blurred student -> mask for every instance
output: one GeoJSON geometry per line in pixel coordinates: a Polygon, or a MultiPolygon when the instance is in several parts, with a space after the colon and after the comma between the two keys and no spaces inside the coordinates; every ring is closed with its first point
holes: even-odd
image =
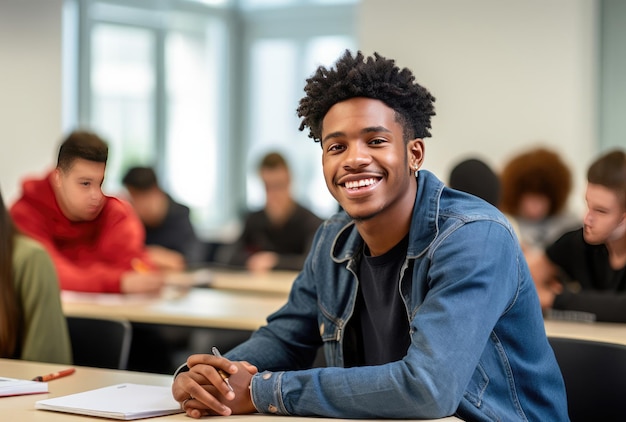
{"type": "Polygon", "coordinates": [[[599,321],[626,322],[626,153],[621,150],[612,150],[596,159],[588,169],[586,193],[587,210],[582,228],[567,233],[547,248],[545,254],[528,260],[537,287],[543,310],[571,311],[587,313],[599,321]]]}
{"type": "Polygon", "coordinates": [[[62,310],[58,281],[52,261],[43,246],[34,240],[18,233],[15,228],[0,193],[0,357],[65,364],[72,364],[72,351],[65,317],[62,310]]]}
{"type": "Polygon", "coordinates": [[[458,162],[451,170],[448,183],[451,188],[472,194],[486,201],[492,205],[497,207],[500,199],[500,181],[498,176],[486,162],[476,158],[469,158],[458,162]]]}
{"type": "Polygon", "coordinates": [[[149,167],[131,167],[123,177],[122,182],[128,192],[133,206],[144,225],[146,232],[146,245],[153,262],[161,268],[167,270],[184,270],[188,263],[199,263],[204,261],[204,244],[200,241],[195,232],[190,219],[190,211],[188,207],[177,202],[159,186],[155,171],[149,167]]]}
{"type": "Polygon", "coordinates": [[[565,232],[580,227],[582,223],[581,219],[566,209],[572,186],[572,179],[570,170],[557,153],[545,148],[535,148],[516,155],[506,163],[501,173],[501,194],[500,209],[517,224],[520,241],[526,253],[536,250],[542,250],[565,232]]]}
{"type": "Polygon", "coordinates": [[[74,131],[64,140],[59,149],[56,168],[40,179],[29,179],[24,182],[22,196],[12,206],[10,212],[15,223],[21,231],[41,242],[51,256],[57,271],[61,288],[65,290],[96,292],[119,292],[130,293],[159,291],[164,281],[163,275],[152,270],[151,262],[144,246],[144,228],[130,205],[116,198],[103,195],[102,188],[108,154],[108,146],[98,135],[87,131],[74,131]]]}
{"type": "Polygon", "coordinates": [[[258,211],[249,213],[246,218],[243,231],[239,238],[231,248],[231,253],[228,264],[239,266],[245,266],[249,271],[261,272],[274,269],[281,270],[298,270],[302,269],[306,256],[309,251],[313,237],[322,220],[313,213],[295,201],[291,194],[291,176],[287,162],[281,154],[273,152],[264,156],[257,169],[265,187],[266,201],[264,208],[258,211]]]}

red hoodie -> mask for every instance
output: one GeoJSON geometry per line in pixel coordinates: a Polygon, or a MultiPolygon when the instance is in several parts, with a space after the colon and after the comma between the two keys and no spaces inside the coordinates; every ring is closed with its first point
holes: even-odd
{"type": "Polygon", "coordinates": [[[123,273],[132,269],[131,261],[136,258],[149,262],[144,246],[145,234],[143,226],[130,205],[114,197],[106,197],[103,209],[99,216],[91,221],[73,222],[64,216],[57,203],[51,183],[52,173],[43,179],[29,179],[24,182],[22,197],[15,202],[9,211],[19,230],[41,242],[50,254],[54,262],[62,289],[92,292],[120,292],[120,278],[123,273]]]}

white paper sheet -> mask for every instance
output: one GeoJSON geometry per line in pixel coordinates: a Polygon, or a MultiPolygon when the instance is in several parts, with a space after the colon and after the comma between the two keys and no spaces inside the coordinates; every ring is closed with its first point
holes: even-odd
{"type": "Polygon", "coordinates": [[[36,409],[56,411],[102,417],[114,419],[131,420],[178,413],[182,412],[180,404],[173,399],[170,387],[126,383],[55,398],[37,401],[34,405],[36,409]]]}

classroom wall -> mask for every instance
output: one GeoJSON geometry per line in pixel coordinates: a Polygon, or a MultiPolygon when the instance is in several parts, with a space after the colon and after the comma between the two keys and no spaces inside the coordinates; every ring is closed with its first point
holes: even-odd
{"type": "Polygon", "coordinates": [[[432,138],[427,140],[425,166],[445,180],[454,164],[466,155],[480,154],[496,169],[512,154],[541,142],[558,149],[575,171],[577,195],[572,202],[573,206],[583,209],[584,172],[595,154],[597,144],[596,125],[597,1],[584,0],[363,0],[359,20],[359,40],[363,51],[369,54],[374,51],[396,59],[399,65],[414,70],[418,82],[428,88],[436,98],[437,115],[433,120],[432,138]]]}
{"type": "MultiPolygon", "coordinates": [[[[584,170],[595,155],[597,140],[596,130],[597,0],[398,0],[362,0],[358,20],[360,45],[365,53],[377,51],[414,70],[418,80],[436,96],[437,115],[433,120],[433,137],[426,142],[426,167],[445,179],[453,164],[468,154],[481,154],[496,168],[511,153],[541,142],[559,149],[576,172],[577,195],[572,205],[583,208],[584,170]]],[[[0,121],[2,131],[0,162],[0,184],[7,203],[19,194],[19,182],[26,174],[37,173],[52,163],[62,133],[61,20],[63,0],[1,0],[0,5],[0,121]]]]}
{"type": "Polygon", "coordinates": [[[61,20],[63,0],[1,0],[0,6],[0,187],[6,204],[10,204],[19,192],[19,181],[27,174],[34,172],[41,173],[44,168],[51,166],[61,137],[62,113],[62,99],[61,72],[62,66],[61,43],[61,20]]]}

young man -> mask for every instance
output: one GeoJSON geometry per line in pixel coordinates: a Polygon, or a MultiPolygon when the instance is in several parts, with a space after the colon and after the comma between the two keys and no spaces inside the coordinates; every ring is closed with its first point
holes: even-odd
{"type": "Polygon", "coordinates": [[[122,181],[130,197],[131,203],[141,220],[146,231],[146,243],[148,251],[154,263],[164,270],[172,270],[179,271],[184,270],[189,263],[198,264],[205,260],[205,247],[196,234],[190,219],[190,211],[188,207],[177,202],[160,187],[154,170],[149,167],[132,167],[126,173],[122,181]]]}
{"type": "Polygon", "coordinates": [[[567,233],[546,249],[545,255],[535,256],[528,259],[537,287],[543,308],[564,311],[585,312],[598,321],[626,322],[626,258],[626,153],[620,150],[613,150],[601,156],[589,167],[587,175],[586,201],[588,209],[583,221],[583,228],[567,233]]]}
{"type": "Polygon", "coordinates": [[[144,247],[144,230],[131,206],[115,198],[106,196],[101,191],[108,154],[108,145],[94,133],[83,131],[75,131],[70,134],[60,146],[56,168],[41,179],[32,179],[24,181],[22,195],[11,208],[11,216],[19,229],[42,243],[53,259],[62,289],[93,292],[157,292],[164,282],[162,274],[149,270],[151,265],[144,247]]]}
{"type": "Polygon", "coordinates": [[[308,81],[297,113],[313,139],[321,141],[323,170],[327,187],[344,209],[320,226],[303,270],[296,279],[287,304],[268,318],[268,323],[223,358],[208,354],[191,356],[174,378],[173,395],[189,416],[258,412],[285,415],[313,415],[342,418],[438,418],[454,414],[464,420],[568,421],[564,381],[546,337],[539,302],[520,247],[507,219],[490,205],[472,195],[449,189],[431,173],[420,169],[424,160],[424,138],[429,136],[434,97],[416,82],[411,72],[376,54],[368,58],[346,52],[332,69],[321,67],[308,81]],[[310,368],[318,348],[322,345],[327,367],[310,368]],[[217,370],[229,373],[230,389],[217,370]]]}
{"type": "Polygon", "coordinates": [[[301,270],[311,245],[313,237],[322,220],[313,213],[295,201],[291,193],[291,175],[285,158],[278,153],[272,152],[265,155],[259,165],[258,171],[264,185],[266,194],[266,201],[264,209],[250,213],[246,218],[244,229],[238,240],[230,248],[230,255],[227,260],[229,265],[242,266],[253,272],[262,272],[274,269],[281,270],[301,270]]]}

